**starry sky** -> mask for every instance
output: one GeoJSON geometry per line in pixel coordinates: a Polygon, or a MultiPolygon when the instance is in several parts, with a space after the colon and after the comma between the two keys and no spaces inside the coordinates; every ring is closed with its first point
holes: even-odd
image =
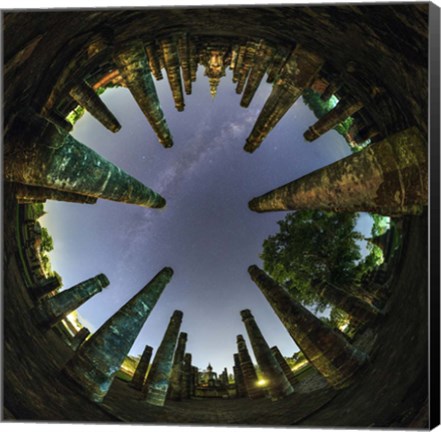
{"type": "Polygon", "coordinates": [[[284,217],[285,212],[257,214],[249,210],[247,204],[250,199],[351,154],[349,146],[334,130],[310,144],[303,139],[303,133],[316,119],[300,98],[253,155],[243,151],[243,145],[272,87],[263,81],[249,108],[242,108],[229,72],[221,81],[216,99],[210,97],[208,80],[199,66],[197,82],[193,84],[193,94],[185,97],[185,112],[176,112],[167,80],[157,81],[156,86],[163,110],[174,139],[174,146],[168,150],[162,147],[128,90],[123,88],[107,90],[101,97],[121,123],[122,128],[116,135],[108,131],[87,113],[74,127],[73,136],[163,196],[167,201],[166,207],[161,210],[102,200],[93,205],[48,201],[43,222],[54,239],[54,250],[51,254],[52,268],[62,276],[65,289],[102,272],[108,276],[110,285],[78,309],[81,322],[93,332],[144,286],[165,266],[173,267],[174,274],[133,345],[130,355],[141,354],[146,344],[153,346],[155,355],[174,309],[182,310],[184,314],[181,330],[188,333],[187,351],[193,355],[193,364],[203,370],[210,363],[218,374],[226,367],[232,374],[233,354],[237,352],[236,335],[243,334],[253,355],[239,311],[250,308],[269,346],[277,345],[284,356],[290,356],[299,350],[259,290],[250,279],[246,268],[253,263],[263,267],[259,257],[264,239],[278,231],[277,221],[284,217]]]}

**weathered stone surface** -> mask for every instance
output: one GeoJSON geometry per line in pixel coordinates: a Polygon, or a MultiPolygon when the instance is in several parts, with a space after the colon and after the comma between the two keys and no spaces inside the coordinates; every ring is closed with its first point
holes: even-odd
{"type": "Polygon", "coordinates": [[[83,81],[72,88],[69,93],[72,98],[81,106],[84,108],[94,117],[108,129],[113,132],[116,132],[120,130],[121,126],[118,121],[101,99],[89,85],[83,81]]]}
{"type": "Polygon", "coordinates": [[[238,76],[238,82],[236,88],[236,93],[241,94],[243,90],[250,71],[253,66],[256,52],[258,48],[258,43],[251,41],[247,41],[246,48],[245,52],[238,76]]]}
{"type": "Polygon", "coordinates": [[[255,399],[260,398],[265,396],[264,392],[262,388],[257,385],[258,378],[253,364],[247,348],[246,343],[242,335],[238,335],[237,338],[238,353],[240,362],[240,367],[244,381],[245,386],[247,394],[250,399],[255,399]]]}
{"type": "Polygon", "coordinates": [[[136,369],[131,382],[131,386],[136,389],[140,391],[142,390],[146,376],[148,368],[152,354],[153,349],[150,345],[146,345],[142,355],[136,369]]]}
{"type": "Polygon", "coordinates": [[[102,291],[103,288],[110,284],[107,278],[103,273],[78,284],[71,288],[61,292],[53,297],[42,300],[31,310],[32,316],[36,323],[43,328],[48,329],[63,319],[71,312],[75,310],[94,295],[102,291]]]}
{"type": "Polygon", "coordinates": [[[105,159],[88,147],[79,142],[70,135],[45,122],[31,125],[34,130],[41,132],[37,135],[31,137],[31,142],[27,141],[31,129],[27,126],[33,119],[29,117],[26,123],[22,118],[17,126],[22,131],[22,135],[15,135],[16,144],[21,153],[16,152],[5,156],[6,164],[4,174],[7,181],[15,182],[93,197],[157,208],[164,207],[165,201],[162,197],[105,159]]]}
{"type": "Polygon", "coordinates": [[[173,270],[167,266],[159,272],[149,283],[123,306],[98,329],[79,349],[63,370],[64,374],[76,384],[79,391],[92,401],[101,402],[107,393],[113,380],[123,361],[127,355],[137,336],[163,291],[173,275],[173,270]]]}
{"type": "Polygon", "coordinates": [[[189,353],[185,353],[184,357],[183,366],[182,384],[181,389],[181,399],[189,399],[193,395],[192,386],[192,355],[189,353]]]}
{"type": "Polygon", "coordinates": [[[295,390],[297,383],[298,385],[298,381],[290,367],[285,359],[282,355],[280,351],[277,346],[273,346],[272,348],[271,346],[271,351],[281,367],[285,375],[292,386],[295,390]]]}
{"type": "Polygon", "coordinates": [[[75,351],[77,350],[90,334],[90,331],[85,327],[84,327],[80,329],[80,330],[74,337],[71,343],[71,348],[75,351]]]}
{"type": "Polygon", "coordinates": [[[328,85],[321,95],[321,99],[324,101],[328,101],[342,86],[342,81],[338,80],[332,80],[328,85]]]}
{"type": "Polygon", "coordinates": [[[254,354],[263,376],[266,381],[265,387],[269,394],[272,400],[276,400],[284,397],[292,393],[294,390],[271,351],[259,328],[256,323],[254,318],[250,310],[246,309],[241,311],[241,316],[246,328],[252,347],[254,354]]]}
{"type": "Polygon", "coordinates": [[[181,332],[179,335],[177,345],[174,356],[172,369],[170,379],[169,391],[168,398],[172,400],[180,400],[182,391],[183,379],[183,364],[186,345],[187,339],[187,333],[181,332]]]}
{"type": "Polygon", "coordinates": [[[243,150],[251,153],[257,149],[268,134],[272,130],[285,114],[301,95],[304,89],[309,86],[319,71],[323,64],[323,59],[317,55],[297,45],[283,66],[273,86],[273,90],[265,103],[247,140],[243,150]]]}
{"type": "Polygon", "coordinates": [[[300,304],[293,300],[287,291],[256,266],[252,265],[248,270],[252,279],[260,289],[291,336],[308,360],[327,381],[335,388],[343,388],[349,385],[360,367],[365,361],[367,356],[353,347],[341,336],[336,333],[329,327],[300,304]]]}
{"type": "Polygon", "coordinates": [[[162,80],[163,78],[160,65],[159,56],[158,50],[156,44],[152,41],[148,42],[145,46],[149,64],[152,73],[156,80],[162,80]]]}
{"type": "Polygon", "coordinates": [[[233,372],[234,376],[236,393],[236,397],[246,397],[247,395],[244,378],[242,372],[240,364],[239,354],[235,352],[234,357],[234,361],[233,372]]]}
{"type": "Polygon", "coordinates": [[[61,287],[62,285],[61,277],[55,272],[55,275],[48,278],[42,281],[37,285],[32,288],[32,293],[35,297],[39,298],[43,297],[48,294],[61,287]]]}
{"type": "Polygon", "coordinates": [[[233,81],[234,83],[238,82],[238,81],[240,77],[245,55],[247,49],[247,45],[242,43],[239,47],[234,67],[233,76],[233,81]]]}
{"type": "Polygon", "coordinates": [[[143,46],[135,43],[128,46],[121,47],[114,55],[115,62],[129,89],[157,136],[160,143],[167,148],[173,146],[173,141],[162,110],[160,104],[150,70],[143,46]]]}
{"type": "Polygon", "coordinates": [[[151,368],[144,386],[143,391],[147,403],[158,406],[163,406],[166,400],[173,363],[173,354],[175,350],[178,335],[183,315],[181,311],[175,310],[172,316],[161,343],[154,358],[151,368]]]}
{"type": "Polygon", "coordinates": [[[304,136],[307,141],[313,141],[336,126],[350,116],[360,110],[363,106],[362,102],[352,100],[352,98],[346,98],[340,100],[334,108],[322,117],[304,133],[304,136]]]}
{"type": "Polygon", "coordinates": [[[190,57],[189,46],[188,33],[183,33],[185,34],[180,35],[178,39],[178,44],[179,60],[182,71],[182,76],[184,84],[185,94],[190,95],[192,91],[191,71],[190,62],[190,57]]]}
{"type": "Polygon", "coordinates": [[[420,213],[428,201],[428,164],[425,150],[426,140],[417,128],[411,128],[395,134],[354,154],[250,201],[249,206],[251,210],[261,212],[268,211],[314,209],[328,210],[340,212],[371,212],[389,216],[420,213]]]}

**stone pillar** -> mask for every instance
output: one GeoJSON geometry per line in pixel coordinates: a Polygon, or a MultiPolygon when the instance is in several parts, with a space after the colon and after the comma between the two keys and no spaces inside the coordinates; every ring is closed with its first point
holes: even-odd
{"type": "Polygon", "coordinates": [[[183,370],[183,376],[181,390],[181,399],[189,399],[192,395],[192,366],[191,364],[192,360],[192,356],[189,352],[184,355],[183,370]]]}
{"type": "Polygon", "coordinates": [[[305,50],[298,45],[291,54],[282,68],[274,85],[271,93],[258,117],[251,133],[247,139],[244,150],[251,153],[257,149],[271,130],[272,130],[301,95],[306,87],[310,85],[323,64],[323,60],[318,56],[305,50]]]}
{"type": "Polygon", "coordinates": [[[163,78],[160,65],[158,50],[155,44],[156,43],[152,41],[152,42],[147,43],[145,47],[148,60],[151,71],[156,80],[162,80],[163,78]]]}
{"type": "Polygon", "coordinates": [[[186,345],[187,339],[187,333],[181,332],[178,339],[176,350],[174,356],[172,369],[170,377],[170,382],[169,389],[168,398],[172,400],[180,400],[181,396],[183,381],[183,364],[186,345]]]}
{"type": "Polygon", "coordinates": [[[249,209],[258,212],[315,209],[340,212],[370,212],[388,216],[398,216],[408,214],[419,214],[428,203],[428,164],[425,146],[426,140],[416,128],[410,128],[393,135],[358,152],[254,199],[249,202],[249,209]]]}
{"type": "Polygon", "coordinates": [[[18,200],[25,200],[40,201],[44,202],[48,199],[51,200],[71,202],[78,203],[91,204],[95,204],[97,200],[96,198],[84,195],[81,195],[76,193],[59,191],[59,190],[16,183],[14,186],[16,192],[16,196],[18,200]]]}
{"type": "Polygon", "coordinates": [[[141,391],[143,387],[152,354],[153,349],[150,345],[146,345],[143,352],[134,374],[130,385],[137,390],[141,391]]]}
{"type": "Polygon", "coordinates": [[[147,285],[134,296],[111,317],[81,346],[72,359],[68,362],[63,371],[76,385],[80,392],[92,401],[101,402],[107,393],[114,378],[149,315],[172,276],[174,271],[167,266],[159,272],[147,285]]]}
{"type": "Polygon", "coordinates": [[[240,45],[236,59],[234,68],[233,77],[233,81],[234,83],[238,82],[240,76],[243,63],[245,54],[247,47],[246,45],[240,45]]]}
{"type": "Polygon", "coordinates": [[[15,154],[5,155],[4,173],[6,181],[15,182],[93,197],[157,208],[164,207],[165,201],[162,197],[105,159],[88,147],[75,140],[72,136],[61,131],[48,123],[33,123],[33,119],[29,117],[27,122],[14,124],[15,137],[11,137],[17,145],[15,154]],[[32,145],[19,145],[24,143],[29,144],[29,140],[32,145]]]}
{"type": "Polygon", "coordinates": [[[255,356],[263,376],[268,383],[266,387],[272,400],[276,400],[284,397],[294,392],[294,390],[271,351],[259,328],[256,323],[254,318],[250,310],[246,309],[241,311],[241,316],[246,328],[253,350],[255,356]]]}
{"type": "Polygon", "coordinates": [[[191,373],[190,388],[190,395],[193,396],[195,395],[196,389],[199,383],[198,377],[199,371],[197,367],[193,366],[192,367],[191,373]]]}
{"type": "Polygon", "coordinates": [[[228,379],[228,373],[227,368],[224,368],[224,369],[220,377],[221,381],[225,387],[228,387],[229,382],[228,379]]]}
{"type": "Polygon", "coordinates": [[[128,87],[134,98],[156,134],[160,143],[167,148],[173,146],[173,141],[162,111],[143,46],[138,44],[134,44],[129,47],[116,53],[114,57],[115,62],[128,87]]]}
{"type": "Polygon", "coordinates": [[[240,104],[243,107],[248,107],[262,80],[265,73],[271,62],[273,58],[273,48],[267,45],[262,41],[259,47],[256,52],[254,60],[254,65],[249,75],[247,82],[240,104]]]}
{"type": "Polygon", "coordinates": [[[77,350],[90,334],[90,332],[86,327],[82,327],[79,331],[74,337],[71,344],[71,348],[75,351],[77,350]]]}
{"type": "Polygon", "coordinates": [[[43,116],[44,120],[45,119],[57,127],[60,128],[66,132],[68,132],[72,131],[73,127],[74,126],[58,113],[51,111],[47,111],[43,116]]]}
{"type": "Polygon", "coordinates": [[[236,395],[238,397],[244,397],[247,395],[246,390],[245,383],[240,364],[239,355],[240,354],[235,353],[234,356],[234,362],[233,371],[235,383],[236,395]]]}
{"type": "Polygon", "coordinates": [[[176,310],[173,314],[162,341],[158,349],[143,389],[146,401],[150,404],[158,406],[163,406],[165,402],[169,385],[169,381],[172,368],[173,356],[183,315],[181,311],[176,310]]]}
{"type": "Polygon", "coordinates": [[[188,40],[188,36],[186,33],[179,36],[178,41],[178,48],[180,65],[182,70],[182,76],[184,84],[185,94],[190,95],[192,91],[191,70],[190,65],[189,44],[188,40]]]}
{"type": "Polygon", "coordinates": [[[325,90],[321,95],[321,99],[324,101],[328,101],[342,86],[341,82],[337,80],[334,80],[329,83],[325,90]]]}
{"type": "Polygon", "coordinates": [[[355,101],[350,98],[346,98],[340,100],[334,108],[322,117],[304,133],[304,138],[308,141],[313,141],[318,138],[326,132],[332,129],[353,114],[363,108],[363,104],[359,101],[355,101]]]}
{"type": "Polygon", "coordinates": [[[38,325],[46,329],[50,328],[66,317],[70,313],[75,310],[97,293],[103,291],[101,290],[110,284],[107,278],[103,273],[96,276],[76,285],[71,288],[61,292],[54,296],[40,301],[31,311],[32,316],[38,325]]]}
{"type": "Polygon", "coordinates": [[[271,351],[281,367],[286,377],[290,383],[293,388],[295,389],[295,387],[298,383],[298,381],[290,367],[285,359],[280,352],[277,346],[272,346],[271,351]]]}
{"type": "Polygon", "coordinates": [[[70,89],[69,95],[81,106],[85,109],[103,125],[112,132],[120,131],[121,125],[94,90],[84,81],[70,89]]]}
{"type": "Polygon", "coordinates": [[[250,399],[255,399],[260,398],[265,396],[263,389],[258,386],[258,378],[244,339],[242,335],[238,335],[237,338],[238,353],[240,362],[240,368],[242,373],[247,394],[250,399]]]}
{"type": "Polygon", "coordinates": [[[198,67],[199,59],[197,48],[193,39],[189,38],[188,41],[189,45],[190,67],[191,81],[195,83],[197,76],[197,71],[198,67]]]}
{"type": "Polygon", "coordinates": [[[32,293],[35,297],[39,298],[43,297],[52,292],[60,288],[62,285],[61,277],[55,272],[54,276],[48,278],[44,280],[37,285],[32,288],[32,293]]]}
{"type": "Polygon", "coordinates": [[[180,73],[178,51],[176,43],[173,38],[165,38],[160,41],[165,68],[175,104],[176,109],[179,111],[183,111],[185,106],[180,73]]]}
{"type": "Polygon", "coordinates": [[[355,138],[358,143],[362,143],[368,140],[368,139],[371,140],[380,135],[379,131],[372,125],[368,125],[370,126],[366,126],[359,130],[355,138]]]}
{"type": "Polygon", "coordinates": [[[238,81],[236,88],[236,93],[241,95],[250,70],[253,67],[255,55],[258,48],[258,44],[254,42],[250,41],[246,44],[246,49],[242,65],[239,72],[238,81]]]}
{"type": "Polygon", "coordinates": [[[350,384],[352,379],[360,367],[365,361],[367,356],[353,347],[350,343],[315,316],[300,304],[293,300],[289,293],[255,265],[248,268],[252,279],[260,289],[295,342],[299,347],[307,359],[328,382],[332,386],[338,389],[343,388],[350,384]]]}
{"type": "Polygon", "coordinates": [[[272,61],[268,68],[267,79],[267,83],[273,83],[277,77],[285,62],[289,53],[286,49],[283,48],[279,48],[275,53],[272,61]]]}

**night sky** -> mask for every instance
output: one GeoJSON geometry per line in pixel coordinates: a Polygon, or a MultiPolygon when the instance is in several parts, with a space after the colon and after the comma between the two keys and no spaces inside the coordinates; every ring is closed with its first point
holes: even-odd
{"type": "Polygon", "coordinates": [[[54,239],[54,250],[51,254],[52,268],[62,276],[65,289],[102,272],[108,276],[110,285],[78,309],[83,324],[93,332],[165,266],[173,267],[174,274],[132,347],[131,355],[141,354],[146,343],[153,346],[155,354],[174,309],[182,310],[184,314],[181,330],[188,333],[187,351],[193,355],[193,364],[204,370],[209,362],[219,374],[225,366],[232,374],[233,354],[237,351],[236,335],[243,334],[253,355],[239,311],[250,308],[269,346],[277,345],[285,357],[299,350],[259,290],[250,279],[246,268],[253,263],[263,267],[259,257],[264,239],[277,231],[277,221],[284,217],[285,212],[257,214],[249,210],[247,204],[250,199],[350,154],[350,149],[342,137],[333,130],[311,144],[303,140],[303,133],[316,119],[300,98],[254,154],[245,153],[243,146],[259,112],[271,90],[271,86],[263,82],[248,109],[241,108],[230,73],[222,79],[215,100],[210,97],[208,80],[199,66],[197,83],[193,83],[193,94],[185,97],[185,112],[176,112],[166,77],[155,85],[174,140],[172,149],[163,149],[127,88],[109,89],[101,97],[121,123],[122,129],[114,135],[87,114],[74,126],[73,134],[79,141],[87,145],[160,194],[167,200],[166,208],[158,210],[103,200],[94,205],[89,205],[49,201],[46,205],[47,214],[42,220],[54,239]]]}

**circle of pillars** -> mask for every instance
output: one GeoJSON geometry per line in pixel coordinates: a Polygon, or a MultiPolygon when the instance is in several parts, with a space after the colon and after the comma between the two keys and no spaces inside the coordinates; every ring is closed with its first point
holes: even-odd
{"type": "Polygon", "coordinates": [[[359,351],[354,347],[342,336],[338,334],[291,297],[287,291],[264,272],[253,264],[248,270],[252,279],[262,292],[271,306],[307,359],[332,387],[339,389],[350,385],[354,376],[360,367],[367,360],[367,355],[359,351]]]}
{"type": "Polygon", "coordinates": [[[173,272],[172,268],[166,267],[159,272],[146,286],[133,297],[98,329],[78,350],[75,355],[66,365],[63,370],[64,374],[75,384],[77,389],[90,400],[97,402],[101,402],[107,393],[114,378],[144,324],[157,302],[165,287],[171,279],[173,272]]]}

